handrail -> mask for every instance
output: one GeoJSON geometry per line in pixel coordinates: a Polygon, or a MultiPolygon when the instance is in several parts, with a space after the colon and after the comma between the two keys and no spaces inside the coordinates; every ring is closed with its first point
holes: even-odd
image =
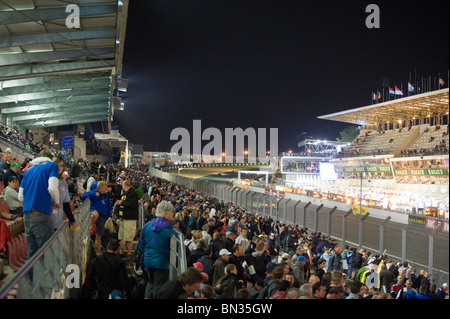
{"type": "Polygon", "coordinates": [[[174,279],[186,271],[187,267],[187,261],[185,248],[184,243],[184,237],[182,233],[177,229],[173,228],[172,232],[172,236],[170,242],[170,268],[169,275],[170,279],[174,279]]]}
{"type": "MultiPolygon", "coordinates": [[[[33,294],[38,286],[43,289],[53,287],[56,292],[59,291],[61,280],[61,267],[67,267],[68,264],[75,264],[79,267],[80,271],[85,271],[83,261],[84,257],[80,252],[84,239],[89,236],[90,230],[90,201],[88,198],[74,213],[75,220],[80,227],[77,233],[71,231],[67,233],[68,225],[68,221],[64,221],[62,225],[57,229],[43,246],[32,256],[25,263],[13,276],[5,285],[0,288],[0,299],[4,299],[15,285],[19,284],[18,294],[18,298],[34,298],[33,294]],[[42,272],[40,274],[36,273],[38,269],[42,272]],[[21,290],[20,284],[24,285],[21,290]],[[33,277],[33,284],[30,282],[33,277]]],[[[50,297],[47,293],[47,298],[50,297]]]]}
{"type": "Polygon", "coordinates": [[[47,243],[43,246],[28,260],[25,263],[14,275],[12,279],[4,286],[0,290],[0,299],[5,298],[9,291],[14,288],[14,287],[22,278],[25,275],[31,270],[36,263],[44,254],[50,246],[54,243],[58,236],[68,225],[68,221],[64,221],[64,222],[57,231],[54,232],[52,236],[48,239],[47,243]]]}

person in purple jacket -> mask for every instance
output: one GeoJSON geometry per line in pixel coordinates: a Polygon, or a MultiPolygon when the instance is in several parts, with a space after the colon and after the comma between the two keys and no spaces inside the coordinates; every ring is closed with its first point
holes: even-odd
{"type": "Polygon", "coordinates": [[[138,249],[143,253],[143,267],[147,273],[148,279],[145,294],[145,299],[154,299],[160,287],[169,280],[170,250],[170,239],[172,235],[172,231],[173,227],[171,222],[174,215],[174,207],[169,201],[161,201],[156,208],[156,217],[147,223],[142,230],[138,249]]]}

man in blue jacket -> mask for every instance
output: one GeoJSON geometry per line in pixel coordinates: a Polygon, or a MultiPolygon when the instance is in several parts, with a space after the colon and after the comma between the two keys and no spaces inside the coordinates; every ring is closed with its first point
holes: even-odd
{"type": "Polygon", "coordinates": [[[143,253],[143,267],[146,271],[148,276],[148,282],[146,287],[145,296],[146,299],[154,299],[156,296],[160,287],[169,280],[170,250],[170,239],[172,235],[172,231],[173,227],[171,222],[174,215],[174,207],[169,201],[161,201],[156,208],[156,217],[147,223],[142,230],[138,249],[143,253]]]}
{"type": "Polygon", "coordinates": [[[59,168],[58,164],[53,162],[51,153],[47,148],[39,153],[37,158],[30,162],[30,167],[25,173],[19,189],[18,199],[23,202],[24,221],[25,233],[27,239],[28,249],[27,260],[36,253],[47,241],[53,234],[52,214],[53,208],[59,208],[59,192],[58,188],[59,180],[59,168]]]}
{"type": "Polygon", "coordinates": [[[98,216],[95,221],[95,231],[96,237],[95,244],[98,254],[100,254],[102,245],[101,243],[101,239],[105,228],[105,224],[111,214],[111,202],[108,193],[108,185],[105,181],[101,181],[97,184],[97,188],[88,192],[82,193],[82,199],[85,200],[88,198],[90,199],[90,207],[92,212],[94,216],[98,216]]]}

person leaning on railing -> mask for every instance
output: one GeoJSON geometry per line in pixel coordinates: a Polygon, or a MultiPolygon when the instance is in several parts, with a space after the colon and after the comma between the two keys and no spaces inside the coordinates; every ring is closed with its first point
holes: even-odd
{"type": "Polygon", "coordinates": [[[95,224],[95,243],[96,249],[98,254],[100,254],[102,245],[101,242],[102,236],[105,228],[105,224],[108,219],[111,215],[111,210],[112,208],[110,199],[108,193],[108,185],[105,181],[101,181],[97,183],[97,188],[88,192],[82,193],[82,200],[90,199],[90,202],[92,214],[92,219],[91,217],[92,224],[95,224]]]}

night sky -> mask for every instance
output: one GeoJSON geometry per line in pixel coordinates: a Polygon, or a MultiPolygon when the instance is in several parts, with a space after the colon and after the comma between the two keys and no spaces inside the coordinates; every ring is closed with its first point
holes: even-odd
{"type": "Polygon", "coordinates": [[[297,145],[303,132],[315,139],[335,140],[339,132],[351,124],[316,119],[318,116],[371,104],[372,91],[381,90],[383,78],[388,76],[390,86],[403,84],[405,93],[410,72],[418,81],[423,77],[442,75],[447,87],[449,63],[449,1],[423,1],[399,0],[393,1],[297,0],[130,0],[122,77],[128,79],[128,92],[120,95],[125,103],[125,111],[116,111],[112,125],[119,125],[119,132],[133,144],[144,144],[144,151],[169,151],[176,141],[170,141],[170,132],[177,127],[184,127],[192,133],[192,120],[202,119],[202,129],[215,126],[225,135],[225,128],[279,128],[279,151],[298,150],[297,145]],[[366,6],[372,3],[377,4],[380,10],[380,29],[366,28],[366,6]]]}

